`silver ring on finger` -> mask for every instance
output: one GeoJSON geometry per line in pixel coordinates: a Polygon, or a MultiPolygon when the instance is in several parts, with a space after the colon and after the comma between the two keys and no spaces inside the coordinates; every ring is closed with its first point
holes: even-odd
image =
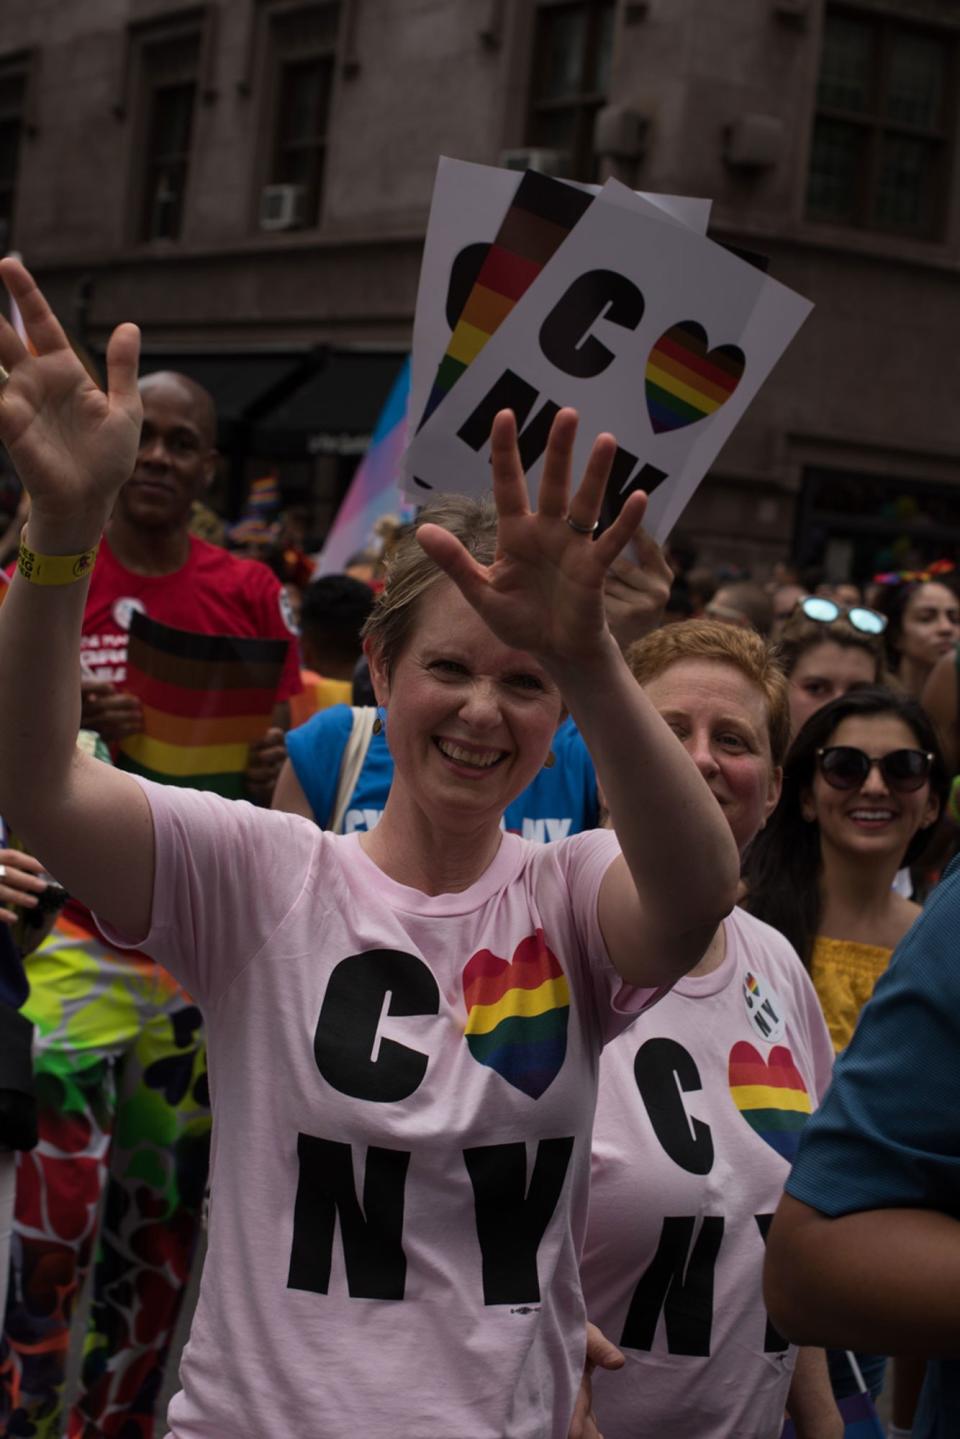
{"type": "Polygon", "coordinates": [[[0,390],[7,384],[11,377],[10,372],[0,363],[0,390]]]}
{"type": "Polygon", "coordinates": [[[599,520],[595,521],[592,525],[582,525],[576,521],[568,514],[565,518],[568,526],[577,534],[588,536],[593,535],[597,530],[599,526],[599,520]]]}
{"type": "Polygon", "coordinates": [[[7,867],[0,863],[0,880],[5,879],[7,867]]]}

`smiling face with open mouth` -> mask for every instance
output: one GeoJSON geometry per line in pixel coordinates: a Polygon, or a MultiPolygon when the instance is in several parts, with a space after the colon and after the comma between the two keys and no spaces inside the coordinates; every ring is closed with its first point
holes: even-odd
{"type": "MultiPolygon", "coordinates": [[[[938,807],[927,780],[917,790],[905,791],[888,786],[878,765],[873,765],[860,787],[843,790],[832,787],[818,770],[803,803],[804,818],[818,822],[822,846],[849,853],[902,857],[915,833],[936,818],[938,807]]],[[[894,714],[876,714],[843,718],[827,741],[825,748],[848,746],[860,749],[870,757],[881,757],[898,750],[924,748],[909,724],[894,714]]]]}
{"type": "Polygon", "coordinates": [[[542,766],[561,715],[561,699],[555,685],[532,656],[509,648],[496,639],[452,582],[440,580],[422,598],[411,638],[388,674],[374,653],[369,657],[378,700],[387,708],[386,732],[396,771],[395,783],[407,798],[434,814],[438,824],[455,828],[487,819],[497,827],[506,805],[522,791],[542,766]]]}

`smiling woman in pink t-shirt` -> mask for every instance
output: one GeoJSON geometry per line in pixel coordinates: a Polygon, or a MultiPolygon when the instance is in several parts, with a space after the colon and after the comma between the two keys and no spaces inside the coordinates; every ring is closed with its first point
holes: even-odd
{"type": "MultiPolygon", "coordinates": [[[[788,1407],[800,1439],[841,1439],[844,1425],[832,1397],[823,1350],[798,1350],[774,1331],[764,1310],[761,1288],[765,1236],[804,1123],[830,1081],[832,1048],[812,984],[792,947],[771,927],[738,908],[722,922],[701,960],[656,1007],[608,1045],[602,1057],[594,1139],[588,1231],[581,1270],[590,1318],[624,1353],[623,1368],[594,1379],[596,1414],[605,1439],[659,1439],[666,1434],[711,1439],[778,1439],[788,1407]]],[[[789,734],[788,683],[764,641],[751,631],[697,619],[657,631],[628,652],[628,661],[647,696],[696,762],[740,850],[749,845],[776,805],[789,734]]]]}
{"type": "Polygon", "coordinates": [[[585,1221],[591,1120],[601,1046],[698,960],[735,893],[738,859],[728,828],[702,777],[631,676],[604,621],[603,578],[641,520],[645,499],[635,495],[600,538],[593,535],[615,448],[612,436],[597,439],[578,490],[569,492],[576,415],[560,410],[545,453],[536,512],[529,511],[512,414],[500,413],[491,433],[496,523],[468,501],[438,513],[400,548],[367,636],[367,653],[397,772],[380,824],[369,834],[333,836],[298,817],[144,781],[75,756],[79,630],[90,557],[138,442],[137,331],[121,325],[108,345],[109,396],[94,387],[34,284],[17,261],[1,261],[0,272],[21,310],[36,354],[0,319],[0,434],[33,500],[21,571],[13,579],[0,627],[0,807],[60,879],[101,916],[115,941],[141,945],[194,993],[207,1018],[214,1123],[209,1247],[198,1306],[168,1424],[174,1438],[306,1439],[563,1439],[583,1362],[583,1309],[576,1264],[585,1221]],[[545,762],[563,693],[610,796],[614,828],[539,847],[500,830],[502,810],[545,762]]]}

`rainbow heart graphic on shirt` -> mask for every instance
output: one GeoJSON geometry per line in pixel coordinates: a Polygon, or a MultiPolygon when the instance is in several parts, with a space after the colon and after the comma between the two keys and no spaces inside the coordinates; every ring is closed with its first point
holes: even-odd
{"type": "Polygon", "coordinates": [[[801,1131],[813,1107],[804,1081],[795,1065],[790,1050],[783,1046],[772,1047],[766,1060],[750,1042],[738,1041],[731,1049],[728,1067],[729,1085],[732,1098],[742,1116],[758,1136],[790,1163],[795,1156],[801,1131]]]}
{"type": "Polygon", "coordinates": [[[518,945],[510,962],[485,949],[474,954],[461,975],[467,1014],[465,1037],[474,1060],[496,1071],[505,1081],[536,1100],[544,1093],[559,1072],[565,1058],[570,999],[567,978],[539,930],[518,945]]]}
{"type": "Polygon", "coordinates": [[[707,332],[696,321],[684,321],[673,326],[662,335],[649,353],[645,375],[646,403],[652,427],[657,434],[688,426],[715,413],[733,394],[743,374],[746,361],[743,351],[734,345],[721,345],[709,351],[707,332]]]}

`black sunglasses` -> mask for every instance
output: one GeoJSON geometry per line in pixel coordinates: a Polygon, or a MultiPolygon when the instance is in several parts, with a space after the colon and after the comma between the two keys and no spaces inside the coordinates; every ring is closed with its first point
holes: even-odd
{"type": "Polygon", "coordinates": [[[861,749],[849,745],[819,748],[816,755],[820,771],[827,783],[839,790],[853,790],[862,786],[874,766],[878,767],[886,785],[893,791],[912,792],[920,789],[929,778],[935,754],[916,749],[902,748],[881,756],[870,756],[861,749]]]}

